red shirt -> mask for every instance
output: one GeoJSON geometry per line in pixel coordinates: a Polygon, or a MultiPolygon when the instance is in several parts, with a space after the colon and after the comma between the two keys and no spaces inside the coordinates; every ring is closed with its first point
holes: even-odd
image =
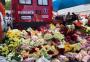
{"type": "Polygon", "coordinates": [[[74,25],[78,27],[81,27],[82,23],[83,22],[78,21],[73,23],[75,24],[74,25]]]}

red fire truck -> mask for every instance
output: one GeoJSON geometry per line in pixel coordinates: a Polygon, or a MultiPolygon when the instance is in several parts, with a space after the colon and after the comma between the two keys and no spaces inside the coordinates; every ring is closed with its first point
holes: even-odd
{"type": "Polygon", "coordinates": [[[50,22],[52,19],[52,0],[11,0],[11,8],[12,16],[14,19],[13,24],[14,22],[14,28],[16,26],[20,26],[20,28],[22,24],[24,26],[22,27],[28,26],[29,24],[29,26],[33,25],[37,26],[34,24],[37,24],[41,22],[50,22]],[[31,23],[33,24],[30,24],[31,23]]]}

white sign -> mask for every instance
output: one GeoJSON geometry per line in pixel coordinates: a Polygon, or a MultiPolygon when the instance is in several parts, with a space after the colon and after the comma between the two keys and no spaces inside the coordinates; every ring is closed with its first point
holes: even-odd
{"type": "Polygon", "coordinates": [[[49,18],[49,16],[47,15],[42,15],[42,18],[49,18]]]}
{"type": "Polygon", "coordinates": [[[18,1],[22,4],[31,4],[31,0],[20,0],[18,1]]]}
{"type": "Polygon", "coordinates": [[[34,11],[18,11],[18,14],[34,14],[34,11]]]}
{"type": "Polygon", "coordinates": [[[31,20],[33,18],[30,16],[21,16],[21,19],[24,20],[31,20]]]}

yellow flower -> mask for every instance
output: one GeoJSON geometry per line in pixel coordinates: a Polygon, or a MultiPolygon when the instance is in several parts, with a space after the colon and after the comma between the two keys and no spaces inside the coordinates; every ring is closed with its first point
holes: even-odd
{"type": "Polygon", "coordinates": [[[15,37],[17,37],[17,38],[21,35],[21,31],[20,31],[16,29],[12,29],[14,30],[9,30],[6,34],[6,36],[12,39],[15,37]]]}
{"type": "Polygon", "coordinates": [[[65,52],[67,52],[71,50],[72,49],[70,44],[68,43],[66,44],[65,45],[65,52]]]}
{"type": "Polygon", "coordinates": [[[37,58],[41,56],[41,52],[38,48],[37,52],[35,52],[37,58]]]}
{"type": "Polygon", "coordinates": [[[27,58],[30,56],[29,51],[23,50],[21,53],[22,57],[24,58],[28,57],[27,58]]]}
{"type": "Polygon", "coordinates": [[[53,30],[56,28],[54,24],[50,24],[50,29],[53,30]]]}
{"type": "Polygon", "coordinates": [[[55,46],[51,46],[53,51],[54,50],[56,49],[55,46]]]}
{"type": "Polygon", "coordinates": [[[6,44],[2,49],[2,55],[7,55],[9,52],[8,46],[6,44]]]}
{"type": "Polygon", "coordinates": [[[80,49],[81,44],[79,43],[75,43],[77,44],[72,44],[71,46],[73,49],[73,51],[81,50],[80,49]]]}
{"type": "Polygon", "coordinates": [[[47,52],[49,50],[50,46],[48,45],[46,45],[42,48],[45,49],[47,52]]]}

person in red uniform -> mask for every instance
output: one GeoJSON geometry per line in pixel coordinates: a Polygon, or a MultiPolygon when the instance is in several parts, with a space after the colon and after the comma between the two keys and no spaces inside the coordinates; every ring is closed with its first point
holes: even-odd
{"type": "Polygon", "coordinates": [[[3,16],[4,18],[6,14],[5,13],[5,9],[2,3],[1,4],[1,0],[0,1],[0,42],[2,40],[3,36],[3,28],[2,28],[3,16]]]}

